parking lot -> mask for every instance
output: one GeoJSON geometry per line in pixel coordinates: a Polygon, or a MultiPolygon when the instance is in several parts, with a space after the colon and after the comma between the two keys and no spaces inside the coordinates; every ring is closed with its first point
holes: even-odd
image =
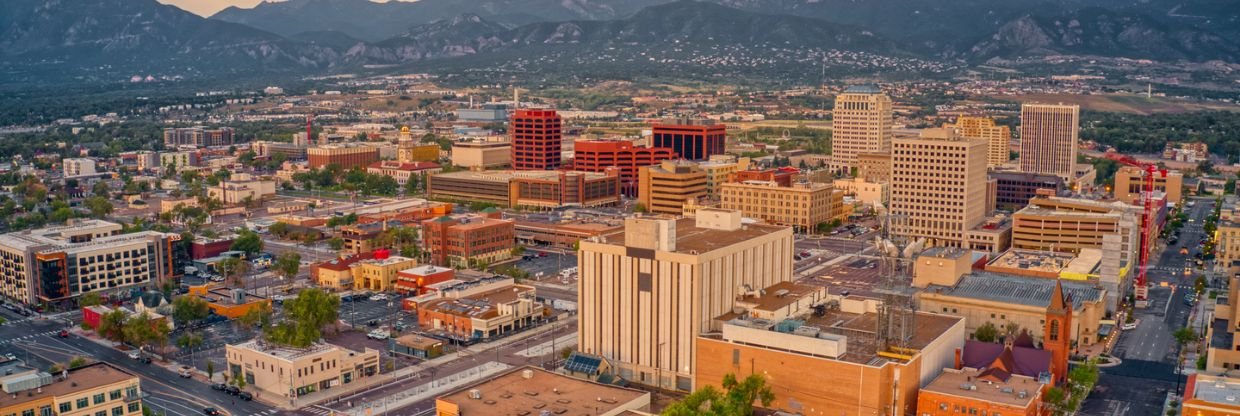
{"type": "Polygon", "coordinates": [[[531,249],[526,252],[527,259],[519,260],[513,265],[521,270],[528,272],[534,278],[538,280],[543,280],[549,278],[558,278],[560,271],[565,269],[577,267],[577,258],[575,252],[560,253],[552,251],[540,251],[531,249]]]}

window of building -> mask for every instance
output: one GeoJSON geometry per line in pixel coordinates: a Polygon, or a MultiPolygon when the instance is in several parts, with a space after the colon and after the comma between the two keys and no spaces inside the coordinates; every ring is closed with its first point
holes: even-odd
{"type": "Polygon", "coordinates": [[[34,416],[35,413],[33,409],[22,410],[22,416],[34,416]]]}
{"type": "Polygon", "coordinates": [[[85,408],[89,406],[89,402],[87,398],[83,397],[76,400],[76,406],[79,410],[85,408]]]}
{"type": "Polygon", "coordinates": [[[141,406],[140,402],[133,402],[128,404],[128,411],[132,413],[133,412],[139,412],[141,408],[141,406]]]}
{"type": "Polygon", "coordinates": [[[72,403],[68,402],[63,402],[59,404],[59,411],[60,413],[64,413],[68,412],[72,410],[72,403]]]}
{"type": "Polygon", "coordinates": [[[111,391],[109,395],[110,400],[117,400],[121,398],[121,390],[117,389],[118,390],[111,391]]]}
{"type": "Polygon", "coordinates": [[[97,411],[95,414],[95,416],[108,416],[107,411],[97,411]]]}
{"type": "Polygon", "coordinates": [[[102,392],[93,396],[93,403],[97,405],[103,403],[105,400],[105,396],[102,392]]]}
{"type": "Polygon", "coordinates": [[[53,416],[52,406],[48,405],[46,406],[42,406],[39,408],[39,412],[40,416],[53,416]]]}
{"type": "Polygon", "coordinates": [[[112,409],[112,416],[123,416],[125,412],[124,407],[120,406],[117,406],[112,409]]]}

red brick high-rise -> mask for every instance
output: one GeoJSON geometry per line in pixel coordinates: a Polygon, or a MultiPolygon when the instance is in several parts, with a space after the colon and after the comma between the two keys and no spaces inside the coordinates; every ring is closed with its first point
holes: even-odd
{"type": "Polygon", "coordinates": [[[672,149],[656,147],[639,147],[634,145],[632,141],[624,140],[586,140],[576,142],[574,152],[573,169],[578,171],[595,172],[604,172],[610,167],[618,167],[622,192],[631,196],[637,194],[637,183],[638,171],[641,167],[655,165],[662,161],[676,158],[677,154],[672,149]]]}
{"type": "Polygon", "coordinates": [[[703,160],[708,159],[713,155],[725,153],[726,125],[711,120],[669,119],[653,125],[653,147],[659,147],[670,148],[682,158],[693,160],[703,160]]]}
{"type": "Polygon", "coordinates": [[[561,164],[562,139],[561,128],[562,124],[561,117],[553,110],[532,110],[518,110],[513,114],[510,125],[510,129],[512,140],[512,166],[514,170],[557,170],[561,164]]]}

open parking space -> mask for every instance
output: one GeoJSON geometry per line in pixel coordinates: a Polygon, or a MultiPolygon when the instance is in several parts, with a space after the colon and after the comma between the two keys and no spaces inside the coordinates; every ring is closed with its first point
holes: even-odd
{"type": "Polygon", "coordinates": [[[514,263],[514,266],[521,270],[528,272],[533,278],[545,278],[558,276],[561,270],[577,267],[577,262],[576,253],[572,252],[562,253],[551,251],[540,251],[531,249],[526,251],[524,258],[514,263]]]}

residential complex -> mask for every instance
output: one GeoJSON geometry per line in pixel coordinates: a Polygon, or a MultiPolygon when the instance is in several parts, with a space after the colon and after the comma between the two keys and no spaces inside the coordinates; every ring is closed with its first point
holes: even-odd
{"type": "Polygon", "coordinates": [[[89,292],[112,293],[128,292],[133,287],[154,286],[169,282],[182,272],[181,267],[188,256],[187,244],[180,244],[180,235],[149,231],[121,234],[122,225],[100,220],[71,220],[67,224],[0,235],[0,295],[11,301],[28,304],[60,302],[89,292]]]}
{"type": "Polygon", "coordinates": [[[635,146],[632,141],[622,140],[583,140],[575,142],[573,165],[573,170],[589,172],[605,172],[610,168],[618,168],[622,191],[627,195],[637,195],[638,172],[640,168],[657,164],[663,161],[676,158],[677,154],[669,148],[635,146]]]}
{"type": "Polygon", "coordinates": [[[893,119],[892,103],[889,97],[881,92],[877,86],[869,85],[850,86],[841,94],[836,96],[833,112],[832,125],[832,155],[830,167],[832,171],[847,173],[858,167],[858,155],[863,153],[887,151],[891,143],[893,119]]]}
{"type": "Polygon", "coordinates": [[[654,147],[669,149],[681,158],[692,160],[708,160],[714,155],[719,155],[725,153],[726,139],[726,125],[711,120],[701,119],[667,119],[652,125],[652,142],[654,147]]]}
{"type": "Polygon", "coordinates": [[[65,177],[76,177],[92,175],[96,175],[96,164],[95,160],[86,158],[69,158],[63,160],[63,173],[65,177]]]}
{"type": "Polygon", "coordinates": [[[562,152],[561,117],[553,110],[519,109],[513,112],[509,128],[511,136],[511,165],[514,170],[556,170],[561,166],[562,158],[562,152]]]}
{"type": "Polygon", "coordinates": [[[667,160],[655,166],[645,167],[639,170],[638,187],[638,201],[648,212],[675,215],[682,215],[686,201],[699,199],[706,196],[706,174],[696,163],[682,160],[667,160]]]}
{"type": "Polygon", "coordinates": [[[961,136],[972,139],[979,139],[987,142],[987,166],[991,169],[1007,164],[1010,159],[1011,143],[1011,134],[1009,126],[997,125],[993,118],[962,116],[957,119],[955,124],[949,126],[959,130],[961,136]]]}
{"type": "Polygon", "coordinates": [[[966,232],[981,224],[987,218],[986,141],[963,138],[951,129],[927,129],[917,138],[898,138],[893,141],[891,153],[890,212],[900,219],[892,225],[893,232],[915,239],[925,239],[934,245],[967,247],[966,232]]]}
{"type": "Polygon", "coordinates": [[[4,394],[0,396],[0,414],[30,416],[36,415],[79,416],[139,416],[143,414],[142,407],[143,396],[139,376],[104,361],[51,374],[37,370],[10,374],[0,377],[0,382],[4,387],[4,394]]]}
{"type": "Polygon", "coordinates": [[[217,129],[206,129],[202,127],[192,127],[188,128],[168,128],[164,129],[164,146],[167,148],[174,148],[179,146],[209,147],[214,146],[227,146],[235,144],[234,137],[234,130],[229,127],[224,127],[217,129]]]}
{"type": "Polygon", "coordinates": [[[620,377],[638,383],[685,391],[691,390],[697,362],[695,340],[698,334],[719,329],[715,318],[732,310],[733,300],[746,291],[769,287],[792,279],[793,236],[791,228],[758,224],[743,224],[740,212],[714,209],[699,209],[695,219],[675,219],[656,217],[635,217],[626,219],[623,232],[603,236],[594,241],[581,241],[579,250],[578,343],[580,352],[604,357],[616,368],[620,377]]]}
{"type": "Polygon", "coordinates": [[[225,345],[225,356],[228,366],[227,371],[229,378],[243,377],[247,385],[267,396],[292,399],[315,392],[342,387],[379,374],[380,351],[368,348],[363,351],[353,351],[331,344],[317,343],[305,348],[283,346],[259,340],[253,340],[237,344],[225,345]]]}
{"type": "Polygon", "coordinates": [[[1054,174],[1069,180],[1075,178],[1076,157],[1079,137],[1079,105],[1023,104],[1021,110],[1020,141],[1020,171],[1035,173],[1054,174]]]}
{"type": "Polygon", "coordinates": [[[619,172],[615,168],[603,173],[568,171],[464,171],[433,175],[428,178],[427,192],[431,198],[490,203],[507,208],[524,207],[550,209],[566,207],[586,207],[616,205],[621,201],[619,172]]]}

